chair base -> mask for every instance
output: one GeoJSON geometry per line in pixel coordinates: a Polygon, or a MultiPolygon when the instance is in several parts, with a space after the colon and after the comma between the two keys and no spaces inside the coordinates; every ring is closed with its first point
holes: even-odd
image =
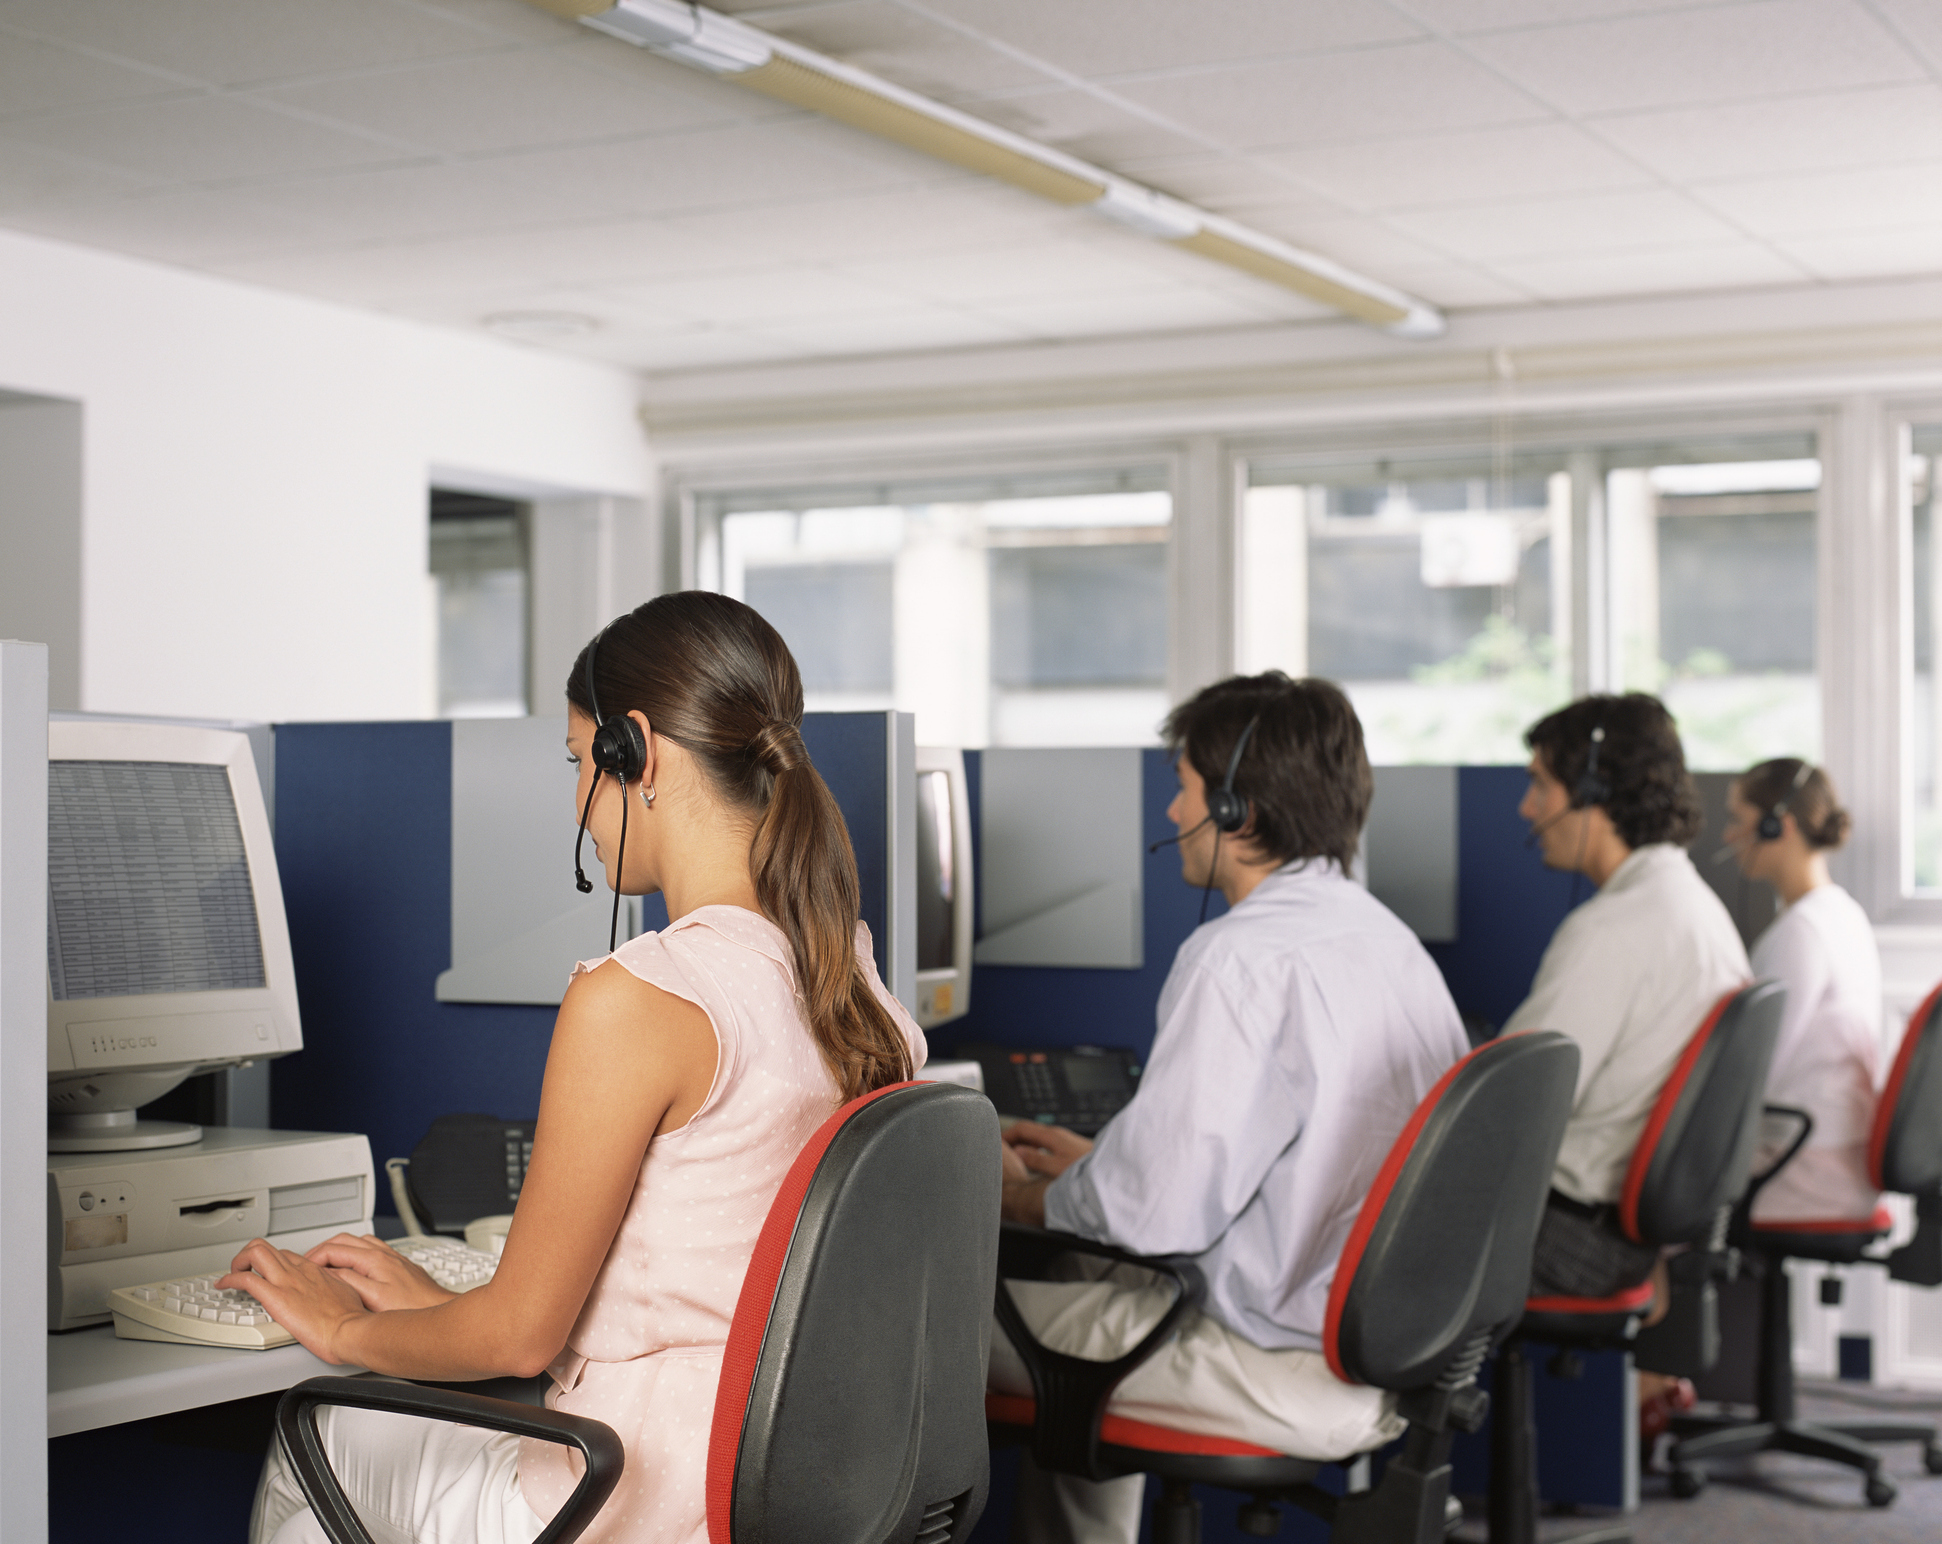
{"type": "Polygon", "coordinates": [[[1859,1419],[1818,1422],[1748,1420],[1722,1415],[1680,1415],[1672,1421],[1676,1441],[1671,1450],[1673,1494],[1683,1499],[1695,1496],[1706,1486],[1706,1470],[1697,1466],[1706,1461],[1772,1451],[1825,1460],[1854,1468],[1864,1476],[1864,1494],[1871,1507],[1888,1507],[1896,1497],[1899,1488],[1881,1470],[1882,1458],[1869,1444],[1889,1442],[1918,1442],[1923,1445],[1925,1467],[1932,1473],[1942,1473],[1942,1451],[1933,1422],[1859,1419]]]}

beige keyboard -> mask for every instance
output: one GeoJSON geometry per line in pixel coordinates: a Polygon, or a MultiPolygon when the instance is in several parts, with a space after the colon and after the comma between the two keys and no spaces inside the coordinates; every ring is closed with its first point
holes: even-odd
{"type": "Polygon", "coordinates": [[[449,1291],[463,1293],[483,1284],[492,1277],[498,1263],[498,1256],[476,1249],[451,1237],[428,1235],[403,1237],[387,1241],[392,1248],[427,1272],[440,1286],[449,1291]]]}
{"type": "Polygon", "coordinates": [[[215,1285],[226,1272],[116,1289],[108,1294],[116,1333],[121,1338],[263,1350],[294,1343],[294,1336],[275,1323],[254,1297],[240,1290],[219,1290],[215,1285]]]}

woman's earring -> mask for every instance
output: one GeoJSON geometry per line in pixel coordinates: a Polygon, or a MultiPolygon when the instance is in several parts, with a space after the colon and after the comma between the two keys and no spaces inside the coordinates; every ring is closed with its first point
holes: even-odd
{"type": "Polygon", "coordinates": [[[651,810],[656,796],[653,785],[637,785],[637,790],[646,808],[651,810]]]}

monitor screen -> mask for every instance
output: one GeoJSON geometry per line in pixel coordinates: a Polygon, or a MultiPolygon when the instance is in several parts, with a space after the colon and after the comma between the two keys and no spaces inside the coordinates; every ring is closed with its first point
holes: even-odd
{"type": "Polygon", "coordinates": [[[222,765],[128,761],[55,760],[49,763],[49,993],[55,1001],[256,988],[266,986],[265,960],[244,840],[227,769],[222,765]]]}
{"type": "Polygon", "coordinates": [[[954,967],[955,832],[950,775],[942,771],[920,771],[917,778],[917,970],[950,970],[954,967]]]}

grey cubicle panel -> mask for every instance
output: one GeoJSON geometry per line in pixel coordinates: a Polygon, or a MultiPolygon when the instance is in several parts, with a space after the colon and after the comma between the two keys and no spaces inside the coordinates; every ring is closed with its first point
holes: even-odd
{"type": "Polygon", "coordinates": [[[982,752],[980,804],[983,935],[973,954],[977,964],[1139,969],[1143,962],[1141,752],[1137,749],[994,749],[982,752]]]}
{"type": "MultiPolygon", "coordinates": [[[[584,897],[574,888],[572,860],[579,819],[560,717],[454,721],[451,727],[451,966],[436,977],[435,996],[440,1002],[558,1005],[576,962],[606,954],[613,901],[589,839],[582,860],[595,889],[584,897]]],[[[886,984],[908,1007],[915,1003],[915,784],[913,715],[887,712],[807,715],[804,740],[845,812],[858,858],[865,920],[884,935],[875,940],[886,984]]],[[[665,922],[665,907],[658,896],[623,901],[619,934],[624,939],[665,922]]],[[[645,813],[637,802],[629,813],[637,822],[645,813]]]]}
{"type": "Polygon", "coordinates": [[[1455,766],[1392,766],[1374,768],[1374,798],[1362,839],[1361,860],[1369,890],[1426,942],[1452,942],[1458,937],[1458,772],[1455,766]]]}

